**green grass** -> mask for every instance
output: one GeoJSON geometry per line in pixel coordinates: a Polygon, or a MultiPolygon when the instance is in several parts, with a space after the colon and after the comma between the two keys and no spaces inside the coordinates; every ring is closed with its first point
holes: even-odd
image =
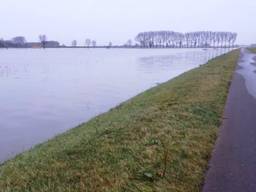
{"type": "Polygon", "coordinates": [[[186,73],[174,79],[149,90],[122,104],[106,113],[99,116],[84,124],[65,133],[22,154],[0,166],[0,192],[7,192],[70,192],[74,191],[103,192],[107,191],[114,192],[168,192],[172,191],[187,192],[195,192],[200,191],[209,159],[215,142],[223,111],[232,74],[239,56],[239,51],[234,51],[211,61],[207,64],[186,73]]]}

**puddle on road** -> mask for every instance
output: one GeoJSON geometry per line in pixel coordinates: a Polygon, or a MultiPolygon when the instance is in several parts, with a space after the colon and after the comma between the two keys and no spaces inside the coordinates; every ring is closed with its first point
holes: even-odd
{"type": "Polygon", "coordinates": [[[239,62],[239,67],[237,71],[240,74],[244,77],[246,86],[249,93],[250,94],[255,98],[256,98],[256,84],[255,86],[256,80],[256,59],[255,61],[256,55],[244,49],[241,52],[241,58],[239,62]]]}

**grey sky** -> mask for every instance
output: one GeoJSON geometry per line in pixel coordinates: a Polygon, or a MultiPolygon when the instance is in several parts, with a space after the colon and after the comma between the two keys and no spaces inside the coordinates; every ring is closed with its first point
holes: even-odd
{"type": "Polygon", "coordinates": [[[49,39],[53,39],[69,45],[73,39],[78,40],[79,44],[84,43],[86,38],[96,39],[98,43],[105,43],[111,41],[116,44],[124,43],[129,39],[133,39],[139,31],[156,30],[172,30],[182,32],[201,30],[231,31],[239,33],[238,43],[251,43],[256,42],[256,27],[255,23],[256,15],[256,0],[21,0],[1,0],[0,6],[1,10],[0,15],[0,22],[2,25],[0,32],[0,37],[7,39],[19,35],[24,35],[29,41],[38,41],[38,34],[46,34],[49,39]]]}

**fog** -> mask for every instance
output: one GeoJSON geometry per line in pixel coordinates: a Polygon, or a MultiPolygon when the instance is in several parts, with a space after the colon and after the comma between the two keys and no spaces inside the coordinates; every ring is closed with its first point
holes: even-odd
{"type": "Polygon", "coordinates": [[[11,0],[5,1],[1,0],[0,22],[2,25],[0,32],[0,38],[9,39],[15,36],[21,35],[25,36],[28,41],[38,41],[38,34],[46,34],[49,40],[57,40],[68,45],[76,38],[79,44],[84,44],[85,39],[89,38],[97,40],[97,44],[105,44],[111,41],[115,44],[123,44],[129,39],[134,39],[138,32],[152,30],[170,30],[184,32],[202,30],[225,31],[238,32],[238,43],[243,44],[248,44],[256,42],[256,25],[253,25],[256,17],[256,1],[252,0],[245,0],[241,1],[235,0],[162,0],[110,0],[106,1],[100,0],[24,0],[11,0]]]}

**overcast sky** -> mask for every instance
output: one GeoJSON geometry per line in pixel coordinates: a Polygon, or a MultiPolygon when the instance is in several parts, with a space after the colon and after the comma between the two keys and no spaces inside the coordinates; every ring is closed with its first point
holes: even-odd
{"type": "Polygon", "coordinates": [[[201,30],[226,31],[238,32],[238,43],[248,44],[252,43],[256,43],[256,0],[1,0],[0,5],[0,24],[1,22],[0,37],[7,39],[20,35],[25,36],[28,41],[38,41],[38,34],[46,34],[49,40],[56,40],[69,45],[74,38],[81,44],[88,38],[97,40],[98,44],[105,43],[111,41],[115,44],[123,44],[129,39],[133,40],[138,32],[152,30],[171,30],[181,32],[185,32],[201,30]]]}

